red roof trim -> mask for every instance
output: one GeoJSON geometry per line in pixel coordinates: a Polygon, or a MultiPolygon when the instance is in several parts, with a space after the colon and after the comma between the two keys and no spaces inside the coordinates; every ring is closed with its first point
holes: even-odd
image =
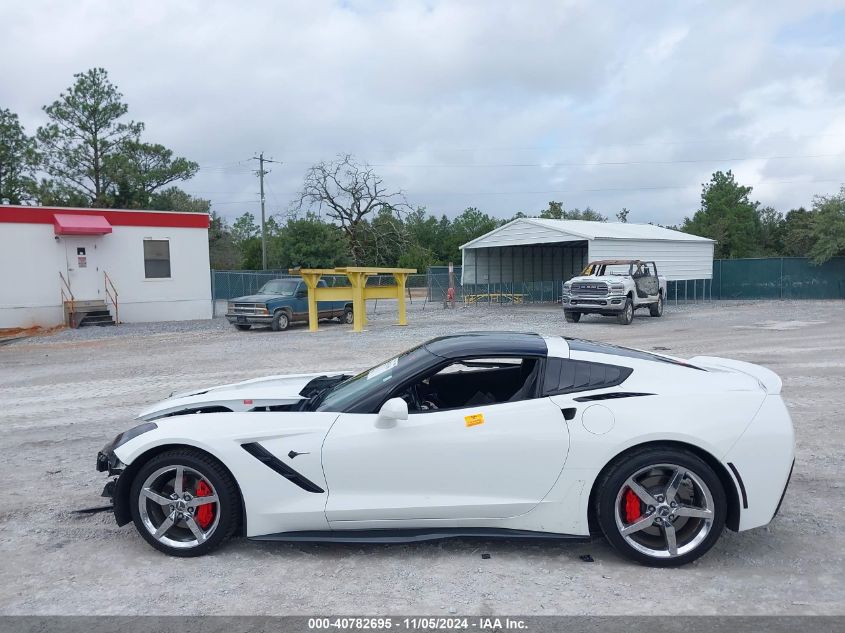
{"type": "Polygon", "coordinates": [[[207,229],[209,225],[209,215],[204,213],[193,213],[133,210],[93,209],[49,207],[0,205],[0,223],[54,224],[55,214],[66,214],[103,217],[111,226],[142,226],[159,227],[198,228],[207,229]]]}
{"type": "Polygon", "coordinates": [[[112,233],[112,227],[106,218],[101,215],[64,214],[56,213],[54,216],[54,231],[56,235],[103,235],[112,233]]]}

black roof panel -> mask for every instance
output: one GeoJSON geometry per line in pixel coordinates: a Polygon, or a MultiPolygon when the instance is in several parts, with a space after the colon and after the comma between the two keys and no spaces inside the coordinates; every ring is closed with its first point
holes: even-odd
{"type": "Polygon", "coordinates": [[[468,332],[440,337],[431,340],[424,344],[425,348],[431,353],[444,358],[454,358],[470,356],[517,356],[521,355],[532,356],[546,356],[548,351],[545,340],[539,334],[520,332],[493,332],[468,332]]]}

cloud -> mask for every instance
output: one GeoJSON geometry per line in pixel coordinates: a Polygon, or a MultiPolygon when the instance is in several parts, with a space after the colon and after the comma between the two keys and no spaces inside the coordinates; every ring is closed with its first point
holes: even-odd
{"type": "Polygon", "coordinates": [[[253,3],[207,2],[63,2],[35,0],[2,5],[0,19],[6,26],[0,48],[5,64],[0,103],[18,113],[30,132],[45,120],[40,110],[72,82],[72,73],[103,65],[124,94],[133,118],[146,122],[149,138],[199,162],[204,168],[185,188],[214,202],[214,209],[230,218],[257,207],[257,182],[250,157],[260,150],[281,162],[266,179],[270,212],[282,211],[294,197],[309,164],[345,151],[374,164],[389,184],[405,190],[411,202],[452,216],[470,204],[501,216],[539,210],[554,198],[569,207],[589,205],[611,216],[623,206],[632,210],[630,220],[674,224],[697,209],[700,187],[715,169],[732,169],[753,185],[760,201],[784,210],[810,201],[812,194],[836,191],[845,163],[845,128],[842,117],[845,75],[841,45],[845,15],[828,2],[728,3],[523,2],[455,1],[253,3]]]}

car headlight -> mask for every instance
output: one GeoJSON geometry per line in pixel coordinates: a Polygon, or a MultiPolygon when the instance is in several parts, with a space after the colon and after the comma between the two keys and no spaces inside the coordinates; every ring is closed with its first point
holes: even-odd
{"type": "Polygon", "coordinates": [[[623,294],[624,292],[624,285],[622,284],[612,284],[611,287],[611,291],[610,289],[611,294],[623,294]]]}
{"type": "Polygon", "coordinates": [[[258,313],[266,315],[269,314],[269,311],[267,307],[266,306],[262,306],[264,307],[258,308],[258,313]]]}
{"type": "Polygon", "coordinates": [[[157,424],[153,422],[147,422],[131,428],[117,435],[113,440],[111,448],[115,449],[138,436],[144,433],[157,429],[157,424]]]}
{"type": "Polygon", "coordinates": [[[227,302],[227,312],[231,313],[232,312],[234,311],[234,303],[232,302],[227,302]]]}

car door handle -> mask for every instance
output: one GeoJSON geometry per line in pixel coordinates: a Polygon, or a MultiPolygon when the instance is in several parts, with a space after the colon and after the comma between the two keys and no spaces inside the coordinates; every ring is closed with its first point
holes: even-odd
{"type": "Polygon", "coordinates": [[[574,407],[569,408],[563,408],[561,409],[566,421],[573,420],[578,410],[574,407]]]}

